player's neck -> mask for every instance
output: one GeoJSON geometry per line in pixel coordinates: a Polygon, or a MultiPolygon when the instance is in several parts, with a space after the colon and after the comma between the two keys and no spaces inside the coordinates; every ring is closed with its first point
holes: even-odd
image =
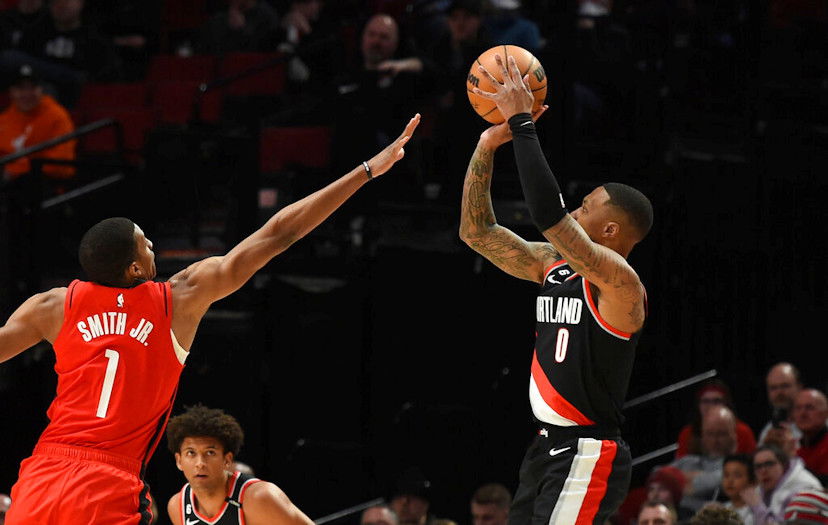
{"type": "Polygon", "coordinates": [[[193,487],[193,493],[195,497],[197,509],[199,513],[206,517],[213,517],[219,512],[224,505],[227,498],[232,477],[228,472],[224,484],[213,487],[203,487],[197,489],[193,487]]]}

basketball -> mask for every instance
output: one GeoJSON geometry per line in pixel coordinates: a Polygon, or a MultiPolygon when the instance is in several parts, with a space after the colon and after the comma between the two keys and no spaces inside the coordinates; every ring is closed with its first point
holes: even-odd
{"type": "Polygon", "coordinates": [[[500,125],[504,120],[494,101],[478,95],[473,92],[474,86],[485,92],[494,92],[495,89],[490,80],[483,75],[478,69],[481,64],[497,81],[502,81],[501,67],[496,62],[495,55],[499,54],[506,65],[509,56],[513,56],[522,77],[529,75],[528,86],[534,96],[533,113],[543,105],[547,90],[547,83],[544,68],[534,55],[526,49],[512,45],[500,45],[491,48],[481,54],[471,66],[467,79],[467,94],[472,107],[477,114],[490,123],[500,125]]]}

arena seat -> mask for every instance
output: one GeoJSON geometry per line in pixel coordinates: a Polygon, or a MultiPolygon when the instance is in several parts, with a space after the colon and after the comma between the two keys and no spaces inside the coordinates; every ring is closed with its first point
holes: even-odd
{"type": "Polygon", "coordinates": [[[278,173],[292,166],[299,166],[319,169],[328,167],[331,159],[331,128],[326,126],[298,126],[296,127],[266,127],[261,130],[260,139],[260,160],[259,165],[261,173],[278,173]]]}
{"type": "Polygon", "coordinates": [[[218,78],[231,77],[260,66],[265,68],[260,71],[234,81],[226,86],[224,94],[233,96],[244,95],[279,95],[284,91],[286,80],[286,63],[278,61],[284,54],[276,52],[270,53],[237,52],[226,54],[220,61],[218,71],[218,78]],[[271,66],[264,67],[269,62],[275,62],[271,66]]]}
{"type": "MultiPolygon", "coordinates": [[[[153,110],[147,106],[142,108],[107,108],[91,109],[85,112],[84,117],[87,123],[107,118],[112,118],[120,122],[123,135],[123,152],[127,158],[134,160],[136,154],[142,156],[147,134],[155,124],[155,115],[153,110]]],[[[117,152],[118,147],[117,132],[115,127],[110,127],[88,134],[80,139],[79,152],[87,154],[104,154],[117,152]]]]}
{"type": "MultiPolygon", "coordinates": [[[[151,85],[150,99],[152,108],[156,111],[156,115],[158,123],[187,124],[194,115],[194,106],[197,100],[200,81],[169,80],[156,82],[151,85]]],[[[197,116],[204,122],[216,123],[219,119],[221,108],[221,94],[216,91],[205,93],[201,100],[200,111],[197,116]]]]}
{"type": "Polygon", "coordinates": [[[197,55],[186,57],[170,54],[159,54],[152,57],[148,66],[146,80],[150,84],[167,81],[185,81],[206,82],[211,80],[215,77],[217,70],[217,58],[212,55],[197,55]]]}
{"type": "Polygon", "coordinates": [[[132,83],[88,83],[83,86],[79,99],[75,105],[75,109],[82,111],[101,108],[143,108],[148,106],[148,86],[142,82],[132,83]]]}

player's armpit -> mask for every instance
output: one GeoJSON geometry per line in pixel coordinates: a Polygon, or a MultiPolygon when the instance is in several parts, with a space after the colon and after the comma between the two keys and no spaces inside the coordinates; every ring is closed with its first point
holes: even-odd
{"type": "Polygon", "coordinates": [[[3,362],[44,340],[54,341],[59,333],[62,324],[63,314],[63,307],[66,288],[57,288],[49,291],[37,294],[26,300],[10,317],[4,326],[0,327],[0,362],[3,362]]]}
{"type": "Polygon", "coordinates": [[[247,490],[243,502],[245,521],[248,525],[313,525],[313,521],[291,502],[287,495],[273,483],[265,482],[253,483],[247,490]]]}

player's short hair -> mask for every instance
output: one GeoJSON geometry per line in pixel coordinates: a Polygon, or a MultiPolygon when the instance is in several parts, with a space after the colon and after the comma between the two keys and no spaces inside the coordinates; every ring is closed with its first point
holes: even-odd
{"type": "Polygon", "coordinates": [[[488,483],[476,489],[472,497],[471,501],[477,504],[482,505],[493,504],[500,508],[509,509],[512,498],[511,494],[505,486],[499,483],[488,483]]]}
{"type": "Polygon", "coordinates": [[[747,470],[748,479],[751,484],[756,483],[756,476],[751,455],[743,453],[735,453],[733,454],[726,455],[723,461],[723,465],[731,462],[743,464],[747,470]]]}
{"type": "Polygon", "coordinates": [[[219,409],[214,409],[206,407],[201,404],[196,405],[186,408],[185,412],[170,419],[168,423],[166,432],[168,448],[174,454],[180,452],[181,443],[188,437],[204,437],[213,438],[219,441],[224,449],[224,453],[232,452],[234,456],[238,455],[244,440],[244,433],[237,420],[232,416],[219,409]]]}
{"type": "Polygon", "coordinates": [[[609,182],[602,185],[605,189],[610,197],[609,204],[616,206],[623,210],[635,230],[637,240],[639,241],[646,237],[652,226],[653,222],[653,209],[651,201],[640,191],[626,184],[613,182],[609,182]]]}
{"type": "Polygon", "coordinates": [[[135,259],[137,251],[135,236],[135,223],[129,219],[121,217],[114,217],[102,220],[87,230],[81,239],[78,250],[79,262],[87,277],[91,281],[99,284],[111,286],[124,286],[125,271],[135,259]]]}

